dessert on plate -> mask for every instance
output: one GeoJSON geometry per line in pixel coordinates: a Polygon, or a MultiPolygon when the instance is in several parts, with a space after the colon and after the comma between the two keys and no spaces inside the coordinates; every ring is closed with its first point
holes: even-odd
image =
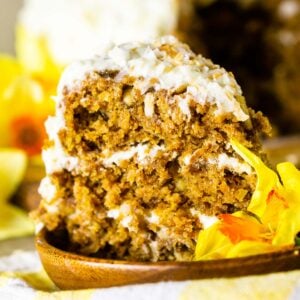
{"type": "Polygon", "coordinates": [[[51,232],[64,232],[67,236],[71,250],[82,254],[108,258],[147,261],[174,260],[193,260],[198,232],[216,222],[218,215],[246,209],[255,189],[257,177],[255,170],[235,152],[229,140],[235,139],[265,161],[259,138],[261,134],[268,134],[270,130],[269,122],[260,112],[256,113],[246,105],[242,92],[233,75],[204,57],[193,53],[188,46],[170,36],[147,42],[132,42],[110,47],[103,53],[90,59],[76,62],[67,67],[60,80],[56,98],[56,114],[47,120],[46,125],[48,136],[43,152],[47,175],[42,181],[39,189],[42,196],[40,207],[33,215],[37,222],[51,232]]]}

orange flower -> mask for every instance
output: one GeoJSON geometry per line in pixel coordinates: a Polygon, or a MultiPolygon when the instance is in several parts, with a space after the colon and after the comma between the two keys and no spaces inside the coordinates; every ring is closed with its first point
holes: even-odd
{"type": "Polygon", "coordinates": [[[32,156],[40,153],[43,143],[45,136],[46,136],[43,124],[44,122],[44,118],[38,118],[31,115],[25,115],[19,116],[11,120],[10,125],[11,136],[12,142],[12,146],[22,149],[27,152],[28,156],[32,156]]]}
{"type": "Polygon", "coordinates": [[[256,241],[266,241],[268,235],[267,228],[262,224],[257,221],[253,218],[247,217],[240,217],[229,214],[222,214],[218,217],[222,220],[219,226],[219,230],[226,236],[230,239],[233,244],[236,244],[243,240],[256,241]]]}

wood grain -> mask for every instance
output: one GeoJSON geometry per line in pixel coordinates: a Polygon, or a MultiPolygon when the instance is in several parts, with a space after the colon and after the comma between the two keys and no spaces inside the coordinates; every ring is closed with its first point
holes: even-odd
{"type": "Polygon", "coordinates": [[[74,289],[97,288],[164,281],[177,281],[209,278],[234,277],[258,274],[262,274],[300,269],[300,247],[285,251],[240,258],[193,262],[159,262],[155,263],[147,262],[132,262],[102,259],[93,258],[66,252],[55,247],[49,243],[48,233],[43,229],[36,237],[36,246],[45,269],[50,277],[57,286],[62,289],[74,289]]]}

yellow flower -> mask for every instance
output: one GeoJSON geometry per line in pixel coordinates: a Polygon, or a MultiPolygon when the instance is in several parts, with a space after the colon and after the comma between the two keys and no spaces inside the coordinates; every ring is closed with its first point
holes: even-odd
{"type": "Polygon", "coordinates": [[[266,200],[270,191],[275,188],[276,189],[280,187],[280,182],[277,175],[274,171],[270,169],[262,162],[260,158],[253,153],[235,140],[231,140],[231,144],[234,150],[249,164],[255,169],[257,176],[257,184],[250,203],[247,210],[252,212],[258,216],[261,217],[264,212],[266,208],[266,204],[267,204],[266,200]]]}
{"type": "Polygon", "coordinates": [[[10,107],[8,111],[7,105],[4,103],[3,99],[6,88],[10,85],[15,78],[21,74],[21,68],[19,64],[14,58],[7,55],[1,54],[0,55],[0,70],[1,74],[0,87],[0,146],[8,145],[8,137],[6,133],[1,130],[1,128],[5,127],[8,121],[9,117],[8,112],[12,110],[10,107]]]}
{"type": "Polygon", "coordinates": [[[1,74],[0,87],[0,100],[3,96],[3,93],[8,85],[18,76],[22,73],[22,70],[20,64],[12,57],[8,55],[2,54],[0,54],[0,70],[1,74]]]}
{"type": "Polygon", "coordinates": [[[221,222],[219,226],[219,230],[225,235],[229,238],[232,244],[236,244],[244,240],[252,241],[269,242],[272,236],[269,231],[268,227],[258,221],[255,217],[245,214],[236,215],[230,214],[225,214],[219,215],[221,222]]]}
{"type": "Polygon", "coordinates": [[[27,73],[32,75],[35,78],[41,79],[45,82],[52,83],[56,84],[59,78],[62,71],[63,67],[57,65],[52,58],[49,52],[47,42],[44,38],[26,30],[22,25],[18,25],[16,29],[16,48],[17,56],[22,66],[27,73]]]}
{"type": "Polygon", "coordinates": [[[292,164],[287,162],[277,165],[277,169],[280,177],[283,184],[284,189],[286,198],[289,206],[279,212],[278,221],[276,232],[275,236],[273,240],[273,245],[293,244],[295,239],[296,234],[300,233],[300,173],[298,169],[292,164]]]}
{"type": "Polygon", "coordinates": [[[281,163],[277,165],[278,175],[270,169],[256,156],[243,146],[236,141],[232,139],[231,144],[236,152],[256,170],[258,179],[256,188],[249,205],[248,210],[260,217],[263,224],[269,227],[271,231],[274,231],[274,237],[272,244],[277,246],[290,245],[294,244],[295,236],[300,230],[300,172],[292,163],[288,162],[281,163]]]}
{"type": "Polygon", "coordinates": [[[254,168],[257,174],[257,184],[248,207],[247,212],[237,212],[231,215],[227,214],[218,216],[221,220],[212,226],[200,232],[198,238],[195,253],[195,260],[222,258],[229,258],[268,252],[286,248],[294,247],[295,243],[295,239],[300,230],[300,172],[293,164],[286,162],[277,165],[278,175],[272,170],[267,167],[257,156],[235,140],[231,140],[231,144],[234,150],[248,163],[254,168]]]}
{"type": "Polygon", "coordinates": [[[48,115],[54,111],[54,104],[52,100],[50,100],[50,92],[46,89],[37,81],[26,75],[18,75],[11,81],[9,85],[5,87],[0,100],[0,119],[2,120],[0,126],[0,146],[5,146],[16,147],[25,150],[30,155],[39,154],[45,137],[44,122],[48,115]]]}

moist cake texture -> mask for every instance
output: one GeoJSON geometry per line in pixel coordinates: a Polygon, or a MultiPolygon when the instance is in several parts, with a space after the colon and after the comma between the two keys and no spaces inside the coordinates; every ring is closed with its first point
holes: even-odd
{"type": "Polygon", "coordinates": [[[172,37],[165,37],[151,42],[130,43],[112,47],[103,54],[92,59],[73,63],[67,68],[61,78],[56,99],[56,115],[47,119],[46,126],[48,137],[43,154],[47,176],[41,181],[40,190],[43,199],[38,210],[33,214],[35,219],[50,231],[63,230],[67,233],[72,250],[87,255],[120,259],[149,261],[168,260],[192,260],[199,231],[214,222],[218,214],[242,210],[247,207],[256,183],[256,173],[232,149],[229,142],[233,137],[261,157],[260,133],[269,133],[270,127],[266,118],[247,107],[240,88],[231,74],[200,55],[195,55],[189,48],[172,37]]]}

